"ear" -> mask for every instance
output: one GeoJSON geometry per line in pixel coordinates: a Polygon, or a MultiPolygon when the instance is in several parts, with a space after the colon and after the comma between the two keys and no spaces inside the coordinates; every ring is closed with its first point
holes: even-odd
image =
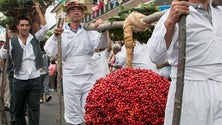
{"type": "Polygon", "coordinates": [[[86,14],[83,12],[82,17],[83,18],[84,18],[86,14]]]}

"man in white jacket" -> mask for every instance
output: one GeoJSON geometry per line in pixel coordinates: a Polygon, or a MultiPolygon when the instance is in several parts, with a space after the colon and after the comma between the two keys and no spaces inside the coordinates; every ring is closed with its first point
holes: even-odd
{"type": "MultiPolygon", "coordinates": [[[[102,49],[107,47],[107,41],[106,32],[100,33],[96,31],[89,30],[85,30],[81,22],[84,17],[84,13],[87,9],[83,3],[75,2],[68,2],[65,6],[64,10],[68,19],[71,21],[67,24],[64,29],[61,27],[55,29],[54,34],[46,43],[44,48],[47,54],[51,57],[55,56],[58,52],[57,47],[58,36],[61,35],[62,45],[62,50],[63,72],[63,88],[64,98],[65,114],[65,119],[67,123],[73,125],[80,124],[84,122],[84,107],[87,95],[90,90],[93,86],[96,80],[94,77],[94,69],[92,59],[93,54],[96,49],[102,49]]],[[[104,22],[101,20],[96,20],[95,27],[104,22]]]]}
{"type": "MultiPolygon", "coordinates": [[[[151,61],[149,58],[149,54],[147,50],[147,44],[145,43],[140,43],[139,41],[135,40],[134,43],[135,47],[134,45],[133,55],[132,66],[134,68],[138,68],[152,70],[152,71],[157,73],[156,65],[152,62],[151,61]]],[[[126,48],[124,44],[119,55],[116,56],[116,59],[119,64],[119,66],[124,67],[126,67],[126,48]]]]}
{"type": "Polygon", "coordinates": [[[174,105],[174,101],[175,93],[177,72],[178,56],[179,41],[178,36],[179,35],[177,22],[182,14],[187,14],[186,25],[186,31],[187,35],[186,44],[186,58],[184,82],[183,98],[180,125],[222,125],[222,90],[222,48],[221,50],[222,44],[222,17],[221,19],[222,11],[222,6],[213,7],[211,4],[212,0],[188,0],[188,2],[177,0],[173,0],[171,5],[171,9],[160,19],[155,28],[152,36],[148,41],[151,60],[157,64],[161,64],[165,62],[165,57],[169,54],[168,62],[172,65],[171,75],[172,81],[169,92],[168,100],[166,108],[165,117],[165,125],[172,125],[172,121],[174,105]]]}

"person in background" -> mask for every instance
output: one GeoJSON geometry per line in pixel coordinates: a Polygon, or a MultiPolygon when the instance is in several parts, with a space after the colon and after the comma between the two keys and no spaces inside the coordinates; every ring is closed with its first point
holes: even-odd
{"type": "Polygon", "coordinates": [[[93,3],[92,12],[94,18],[98,16],[99,7],[97,3],[98,2],[93,2],[92,5],[93,3]]]}
{"type": "MultiPolygon", "coordinates": [[[[10,90],[8,78],[6,78],[5,88],[4,93],[4,107],[6,111],[9,111],[10,105],[10,90]]],[[[3,73],[4,67],[3,67],[5,62],[3,58],[0,58],[0,89],[2,86],[2,82],[3,84],[2,79],[4,74],[3,73]]],[[[0,48],[4,45],[5,41],[5,40],[4,36],[0,36],[0,48]]]]}
{"type": "Polygon", "coordinates": [[[13,84],[14,106],[14,110],[16,125],[26,125],[25,112],[26,106],[28,106],[28,121],[29,125],[39,125],[40,103],[39,103],[41,92],[41,85],[40,72],[39,70],[42,66],[42,58],[40,45],[39,41],[43,40],[43,39],[46,34],[48,30],[44,16],[40,10],[39,3],[35,3],[34,7],[39,17],[41,25],[41,29],[33,35],[30,33],[31,25],[30,19],[24,16],[19,16],[17,19],[17,26],[18,34],[10,39],[9,43],[6,42],[0,51],[0,56],[3,58],[7,58],[7,51],[8,51],[13,61],[13,65],[14,75],[13,84]],[[5,50],[9,46],[10,50],[5,50]]]}
{"type": "Polygon", "coordinates": [[[112,9],[113,9],[117,7],[118,5],[119,7],[119,1],[117,0],[109,0],[111,10],[112,9]]]}
{"type": "MultiPolygon", "coordinates": [[[[84,115],[85,111],[84,107],[86,102],[86,98],[90,90],[93,86],[96,81],[95,75],[95,70],[93,64],[92,57],[96,49],[102,49],[107,47],[107,36],[106,38],[107,33],[106,31],[99,33],[98,31],[88,30],[84,29],[82,22],[82,20],[85,16],[85,12],[87,8],[85,4],[75,1],[71,1],[66,3],[64,10],[66,12],[66,16],[70,21],[70,23],[66,24],[63,29],[62,25],[61,27],[55,28],[54,33],[47,41],[44,47],[46,54],[50,56],[50,57],[54,57],[58,52],[57,41],[58,43],[58,36],[61,35],[62,53],[63,69],[63,92],[65,112],[64,114],[65,120],[68,124],[72,125],[76,125],[84,123],[84,115]]],[[[95,27],[104,22],[100,19],[94,22],[95,27]]]]}
{"type": "Polygon", "coordinates": [[[99,0],[99,3],[98,3],[94,1],[93,1],[92,5],[93,3],[92,11],[93,17],[95,17],[100,16],[98,15],[102,13],[104,4],[103,0],[99,0]],[[99,13],[100,11],[101,13],[99,13]]]}
{"type": "Polygon", "coordinates": [[[119,63],[116,58],[118,55],[119,53],[120,55],[121,47],[118,43],[117,43],[113,45],[112,48],[112,52],[109,58],[108,59],[108,63],[110,71],[111,72],[116,71],[118,69],[122,68],[122,67],[119,63]]]}
{"type": "Polygon", "coordinates": [[[150,55],[150,59],[157,64],[163,64],[168,57],[168,61],[171,66],[171,82],[168,97],[165,113],[165,118],[164,125],[172,125],[176,85],[178,62],[179,36],[179,32],[178,23],[180,16],[184,14],[187,15],[186,22],[186,57],[184,79],[183,97],[181,114],[180,125],[222,125],[222,112],[221,108],[222,96],[222,55],[221,57],[222,49],[222,17],[221,19],[222,10],[222,6],[213,6],[213,0],[188,0],[188,2],[179,0],[173,0],[171,4],[171,8],[162,16],[156,25],[152,35],[148,42],[150,55]]]}
{"type": "MultiPolygon", "coordinates": [[[[135,68],[147,69],[152,70],[152,71],[157,73],[157,70],[155,65],[149,58],[149,54],[147,50],[147,44],[143,43],[138,42],[140,41],[134,40],[133,58],[132,63],[132,67],[135,68]]],[[[116,58],[117,62],[119,62],[119,66],[123,67],[122,68],[126,67],[126,48],[124,44],[123,46],[120,53],[116,58]]]]}
{"type": "Polygon", "coordinates": [[[42,91],[43,89],[42,95],[40,99],[40,103],[43,103],[45,100],[45,102],[49,102],[51,100],[52,96],[50,95],[49,86],[49,72],[48,74],[49,68],[48,70],[49,66],[50,60],[48,56],[45,52],[46,51],[42,50],[43,66],[44,67],[40,68],[41,79],[42,83],[42,91]]]}
{"type": "Polygon", "coordinates": [[[57,91],[57,66],[56,59],[57,61],[57,56],[50,58],[50,64],[48,69],[49,79],[50,83],[49,81],[49,90],[52,91],[57,91]]]}
{"type": "Polygon", "coordinates": [[[112,48],[112,42],[109,36],[109,32],[107,30],[107,34],[108,46],[106,48],[100,49],[96,49],[92,57],[93,61],[95,64],[95,71],[96,79],[98,79],[104,77],[108,74],[110,73],[108,63],[108,58],[110,55],[112,48]]]}
{"type": "Polygon", "coordinates": [[[170,78],[171,70],[171,66],[167,60],[162,64],[156,64],[156,67],[159,75],[160,74],[162,76],[166,77],[170,82],[171,80],[171,76],[170,78]]]}

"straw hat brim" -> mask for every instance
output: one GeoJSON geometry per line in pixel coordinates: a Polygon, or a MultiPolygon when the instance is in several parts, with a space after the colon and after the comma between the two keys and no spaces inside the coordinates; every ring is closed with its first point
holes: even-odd
{"type": "Polygon", "coordinates": [[[84,11],[88,10],[87,9],[87,7],[86,7],[82,5],[83,6],[79,5],[71,5],[73,6],[64,7],[64,12],[68,12],[68,10],[75,7],[79,7],[80,8],[84,11]]]}

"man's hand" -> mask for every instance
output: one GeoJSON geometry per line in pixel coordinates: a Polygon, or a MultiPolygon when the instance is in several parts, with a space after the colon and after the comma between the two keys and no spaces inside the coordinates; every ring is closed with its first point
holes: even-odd
{"type": "Polygon", "coordinates": [[[58,37],[59,36],[61,35],[64,30],[62,26],[61,26],[57,28],[55,28],[54,32],[54,36],[58,37]]]}
{"type": "Polygon", "coordinates": [[[93,23],[93,24],[96,29],[99,25],[104,23],[105,22],[101,19],[97,19],[99,20],[95,20],[93,23]]]}
{"type": "Polygon", "coordinates": [[[188,15],[189,13],[189,3],[185,1],[179,0],[173,0],[171,6],[170,12],[168,17],[166,21],[166,24],[169,24],[174,26],[179,20],[181,15],[185,14],[188,15]]]}
{"type": "Polygon", "coordinates": [[[38,2],[35,2],[35,6],[34,4],[33,9],[34,7],[37,13],[41,12],[40,5],[38,2]]]}

